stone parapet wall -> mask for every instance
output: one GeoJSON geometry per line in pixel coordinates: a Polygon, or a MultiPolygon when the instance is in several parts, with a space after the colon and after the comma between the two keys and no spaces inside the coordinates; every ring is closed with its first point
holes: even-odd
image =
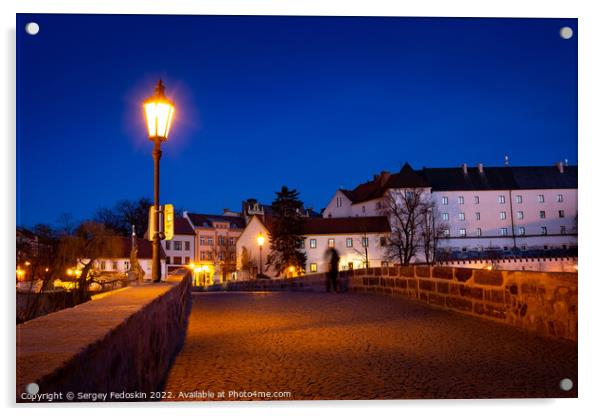
{"type": "MultiPolygon", "coordinates": [[[[130,287],[91,301],[32,320],[17,326],[16,394],[18,403],[32,401],[22,394],[29,383],[39,384],[39,393],[62,393],[65,401],[67,392],[80,393],[106,393],[139,392],[146,393],[144,400],[150,400],[150,392],[159,391],[173,358],[181,346],[186,328],[191,298],[191,279],[189,274],[172,274],[162,283],[130,287]]],[[[108,400],[140,400],[135,397],[109,397],[108,400]]]]}
{"type": "Polygon", "coordinates": [[[351,271],[348,283],[350,292],[371,292],[403,296],[429,304],[436,307],[511,325],[533,331],[545,336],[576,341],[578,321],[578,278],[577,273],[547,273],[539,272],[487,270],[441,267],[410,266],[404,267],[375,268],[351,271]]]}
{"type": "Polygon", "coordinates": [[[326,277],[325,273],[318,273],[299,277],[278,279],[259,279],[240,281],[229,281],[224,287],[225,290],[232,291],[282,291],[286,290],[301,291],[313,291],[320,292],[326,290],[325,281],[326,283],[326,277]]]}

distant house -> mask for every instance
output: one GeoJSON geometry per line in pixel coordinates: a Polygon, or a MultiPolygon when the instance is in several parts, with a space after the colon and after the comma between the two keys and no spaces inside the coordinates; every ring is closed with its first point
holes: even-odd
{"type": "Polygon", "coordinates": [[[167,271],[170,272],[179,268],[185,267],[195,260],[195,248],[196,234],[194,229],[187,218],[175,218],[174,223],[174,236],[172,240],[162,240],[161,243],[166,255],[166,259],[167,271]]]}
{"type": "MultiPolygon", "coordinates": [[[[103,258],[97,259],[94,263],[93,270],[98,272],[115,273],[123,274],[125,276],[131,267],[130,260],[130,255],[132,247],[132,237],[121,237],[121,244],[119,250],[120,252],[118,256],[111,258],[103,258]]],[[[138,260],[141,267],[145,274],[143,280],[152,280],[152,242],[142,238],[137,238],[138,255],[138,260]]],[[[161,276],[163,281],[167,274],[165,251],[160,245],[161,276]]],[[[89,259],[83,259],[85,263],[89,259]]],[[[83,268],[80,264],[77,268],[83,268]]]]}
{"type": "MultiPolygon", "coordinates": [[[[324,272],[328,270],[328,264],[325,254],[330,247],[334,247],[340,254],[339,270],[345,270],[369,266],[376,267],[383,265],[382,251],[381,246],[386,244],[390,229],[387,217],[373,217],[331,218],[309,217],[305,219],[303,236],[305,237],[303,248],[307,256],[305,274],[324,272]]],[[[261,260],[263,273],[271,277],[276,277],[276,270],[266,268],[267,258],[270,253],[270,234],[273,217],[255,216],[250,217],[249,222],[240,236],[237,245],[237,276],[239,280],[247,280],[255,278],[260,268],[259,249],[257,238],[260,234],[265,237],[265,242],[261,251],[261,260]]]]}

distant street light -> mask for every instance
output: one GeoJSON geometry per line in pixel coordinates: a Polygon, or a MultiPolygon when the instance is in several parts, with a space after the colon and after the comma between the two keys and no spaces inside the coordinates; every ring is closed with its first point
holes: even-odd
{"type": "Polygon", "coordinates": [[[152,237],[152,282],[161,282],[161,273],[159,253],[159,244],[161,239],[159,223],[160,219],[159,196],[159,164],[162,153],[161,148],[161,142],[167,141],[174,112],[174,104],[164,95],[165,87],[160,79],[155,88],[155,94],[144,101],[143,105],[146,118],[149,140],[154,142],[153,156],[154,164],[154,217],[155,231],[152,237]]]}
{"type": "Polygon", "coordinates": [[[265,240],[264,236],[260,233],[257,238],[257,242],[259,246],[259,274],[261,275],[263,274],[262,263],[262,248],[264,244],[265,240]]]}

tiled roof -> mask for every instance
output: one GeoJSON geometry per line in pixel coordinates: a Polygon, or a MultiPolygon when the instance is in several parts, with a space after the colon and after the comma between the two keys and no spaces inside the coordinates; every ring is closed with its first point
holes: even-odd
{"type": "Polygon", "coordinates": [[[304,235],[329,234],[349,234],[372,233],[386,233],[391,231],[389,223],[387,218],[383,216],[376,216],[372,217],[357,217],[335,218],[307,218],[304,225],[304,235]]]}
{"type": "Polygon", "coordinates": [[[195,235],[195,231],[194,230],[187,219],[183,218],[175,218],[174,223],[174,234],[177,235],[195,235]]]}
{"type": "MultiPolygon", "coordinates": [[[[143,238],[137,238],[138,254],[138,259],[152,259],[152,242],[147,240],[143,238]]],[[[132,243],[131,237],[121,237],[121,254],[119,258],[129,258],[131,253],[132,243]]],[[[159,246],[160,254],[160,258],[165,258],[165,253],[161,245],[159,246]]]]}
{"type": "Polygon", "coordinates": [[[240,217],[206,214],[201,214],[187,213],[188,216],[195,227],[213,227],[213,222],[226,222],[230,224],[230,228],[237,228],[242,230],[245,226],[244,218],[240,217]]]}
{"type": "Polygon", "coordinates": [[[354,203],[362,202],[382,197],[386,190],[392,188],[402,188],[431,187],[433,191],[480,190],[556,189],[577,189],[578,166],[565,166],[562,173],[557,166],[520,166],[484,167],[481,173],[477,167],[468,167],[466,175],[462,167],[448,168],[424,168],[420,170],[414,170],[407,162],[398,173],[392,174],[383,172],[371,181],[358,185],[354,190],[339,190],[354,203]]]}

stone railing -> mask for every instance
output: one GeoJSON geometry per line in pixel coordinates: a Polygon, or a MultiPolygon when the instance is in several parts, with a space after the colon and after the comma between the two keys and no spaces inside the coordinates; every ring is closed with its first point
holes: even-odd
{"type": "Polygon", "coordinates": [[[166,375],[172,360],[182,344],[186,328],[191,296],[191,280],[189,275],[172,274],[162,283],[129,287],[77,306],[37,318],[17,326],[16,369],[17,374],[16,391],[18,402],[29,402],[36,399],[26,394],[37,391],[36,387],[26,387],[31,383],[38,384],[38,394],[54,394],[54,400],[90,400],[90,398],[78,397],[78,393],[109,393],[107,400],[151,400],[150,393],[158,391],[166,375]],[[135,392],[143,393],[145,397],[131,396],[135,392]],[[72,399],[68,396],[70,392],[76,396],[72,399]]]}
{"type": "Polygon", "coordinates": [[[577,286],[578,280],[577,273],[548,273],[538,272],[486,270],[459,268],[411,266],[355,270],[349,280],[349,290],[357,292],[372,292],[404,296],[444,309],[508,324],[536,332],[545,336],[576,341],[578,320],[577,286]]]}
{"type": "MultiPolygon", "coordinates": [[[[341,272],[339,282],[340,289],[356,292],[370,292],[407,297],[440,308],[511,325],[533,331],[545,336],[576,341],[578,317],[577,296],[578,273],[562,273],[490,270],[444,267],[409,266],[360,269],[341,272]]],[[[325,291],[325,273],[319,273],[296,278],[256,280],[233,282],[228,282],[226,290],[241,291],[265,290],[270,291],[290,290],[297,291],[325,291]]]]}

